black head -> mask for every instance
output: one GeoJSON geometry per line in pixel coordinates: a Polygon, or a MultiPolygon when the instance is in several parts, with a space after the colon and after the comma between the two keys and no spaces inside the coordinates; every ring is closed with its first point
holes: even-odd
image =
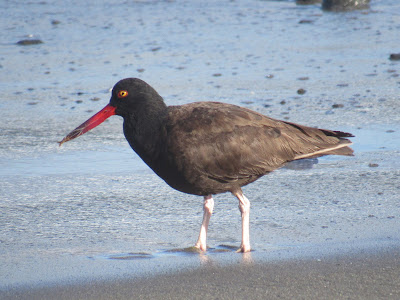
{"type": "Polygon", "coordinates": [[[112,95],[110,101],[110,105],[116,107],[115,114],[120,116],[125,117],[129,115],[141,113],[144,108],[149,108],[149,106],[154,107],[157,111],[157,107],[165,108],[165,105],[161,96],[148,84],[142,80],[137,78],[127,78],[121,80],[113,86],[112,95]]]}
{"type": "Polygon", "coordinates": [[[60,145],[85,133],[99,125],[112,115],[121,115],[124,119],[124,123],[135,126],[139,124],[142,128],[147,126],[150,130],[165,117],[167,109],[162,97],[149,85],[145,82],[136,78],[128,78],[119,81],[113,88],[110,103],[97,113],[72,131],[60,142],[60,145]]]}

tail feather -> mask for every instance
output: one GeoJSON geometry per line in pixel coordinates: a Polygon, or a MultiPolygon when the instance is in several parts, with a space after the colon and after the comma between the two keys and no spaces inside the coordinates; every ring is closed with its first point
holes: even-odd
{"type": "Polygon", "coordinates": [[[353,143],[346,137],[354,137],[354,135],[350,133],[339,131],[335,131],[323,129],[317,129],[318,131],[323,133],[325,136],[337,138],[337,143],[329,145],[326,143],[325,147],[317,151],[305,154],[300,154],[295,157],[295,160],[299,159],[308,158],[315,158],[326,155],[334,155],[353,156],[354,149],[348,147],[353,143]]]}
{"type": "Polygon", "coordinates": [[[328,136],[332,136],[340,138],[349,137],[354,137],[354,135],[350,133],[339,131],[335,131],[323,129],[318,129],[321,131],[326,135],[328,136]]]}

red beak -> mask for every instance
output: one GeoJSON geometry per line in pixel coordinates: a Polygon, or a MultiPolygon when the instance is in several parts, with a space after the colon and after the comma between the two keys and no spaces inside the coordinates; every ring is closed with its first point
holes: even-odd
{"type": "Polygon", "coordinates": [[[71,140],[76,138],[81,135],[85,133],[99,125],[112,115],[115,115],[115,111],[116,107],[112,106],[109,104],[106,106],[100,111],[94,115],[86,121],[72,131],[65,137],[63,139],[59,144],[60,146],[64,143],[71,140]]]}

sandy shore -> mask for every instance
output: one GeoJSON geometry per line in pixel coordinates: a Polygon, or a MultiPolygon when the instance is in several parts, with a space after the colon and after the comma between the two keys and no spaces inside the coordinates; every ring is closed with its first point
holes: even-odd
{"type": "Polygon", "coordinates": [[[249,262],[221,267],[211,264],[207,264],[197,270],[160,275],[153,277],[137,279],[123,279],[100,282],[90,282],[82,284],[23,290],[11,290],[0,295],[2,299],[247,299],[396,299],[400,298],[400,248],[391,248],[377,252],[373,252],[308,259],[295,259],[262,263],[249,262]]]}

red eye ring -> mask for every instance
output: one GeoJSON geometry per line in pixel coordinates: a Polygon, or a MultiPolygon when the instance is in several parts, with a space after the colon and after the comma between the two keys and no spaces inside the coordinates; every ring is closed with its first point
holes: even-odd
{"type": "Polygon", "coordinates": [[[125,90],[120,90],[117,95],[118,98],[124,98],[128,96],[128,92],[125,90]]]}

